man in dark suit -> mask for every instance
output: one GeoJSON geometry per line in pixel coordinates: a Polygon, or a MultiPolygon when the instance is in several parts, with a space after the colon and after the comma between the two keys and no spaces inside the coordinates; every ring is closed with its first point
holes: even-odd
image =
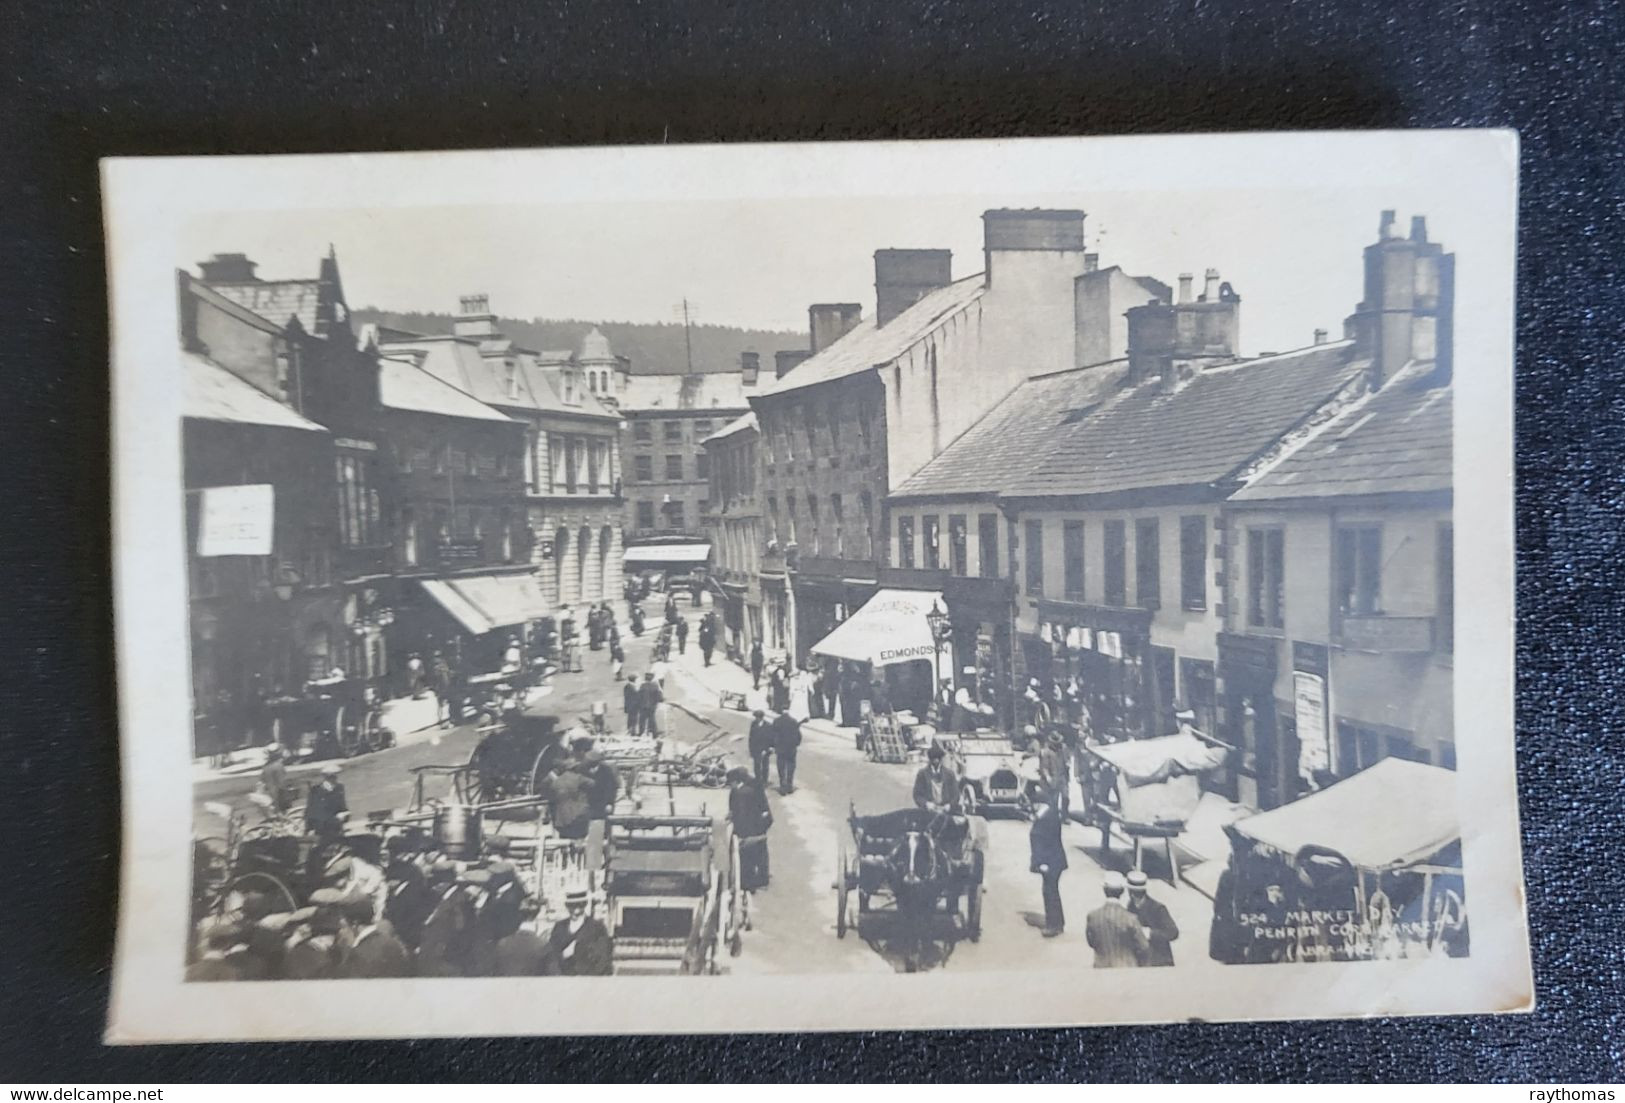
{"type": "Polygon", "coordinates": [[[780,795],[787,795],[794,791],[794,782],[798,749],[802,738],[800,724],[788,711],[779,714],[773,724],[773,747],[778,773],[780,795]]]}
{"type": "Polygon", "coordinates": [[[1064,931],[1065,919],[1059,888],[1059,881],[1068,864],[1062,841],[1060,812],[1043,785],[1033,785],[1029,792],[1032,803],[1032,824],[1030,830],[1030,871],[1041,876],[1045,923],[1042,933],[1045,938],[1057,937],[1064,931]]]}
{"type": "Polygon", "coordinates": [[[324,845],[336,844],[342,841],[348,810],[344,786],[338,780],[340,771],[337,765],[330,763],[322,768],[319,782],[310,788],[305,811],[306,830],[315,835],[318,842],[324,845]]]}
{"type": "Polygon", "coordinates": [[[461,884],[457,883],[457,867],[447,859],[435,863],[428,872],[429,887],[436,895],[435,903],[428,918],[423,925],[421,939],[417,952],[417,975],[442,977],[465,975],[469,956],[473,922],[472,905],[461,884]]]}
{"type": "Polygon", "coordinates": [[[623,707],[626,718],[626,731],[628,735],[635,736],[641,733],[640,693],[635,675],[628,673],[623,686],[623,707]]]}
{"type": "Polygon", "coordinates": [[[755,780],[764,786],[767,782],[769,767],[769,760],[774,748],[775,738],[774,721],[768,718],[763,710],[759,709],[753,711],[753,719],[749,729],[747,747],[752,763],[755,780]]]}
{"type": "Polygon", "coordinates": [[[763,785],[741,766],[729,770],[729,817],[733,832],[739,844],[740,862],[740,888],[748,893],[767,887],[770,877],[767,833],[774,821],[763,785]]]}
{"type": "Polygon", "coordinates": [[[559,968],[550,948],[549,941],[532,928],[539,910],[539,902],[528,897],[522,905],[522,926],[496,943],[494,954],[494,976],[533,976],[558,975],[559,968]]]}
{"type": "Polygon", "coordinates": [[[945,764],[945,752],[940,745],[933,744],[927,752],[927,764],[917,772],[913,788],[913,799],[916,806],[927,811],[954,814],[960,813],[960,781],[945,764]]]}
{"type": "Polygon", "coordinates": [[[754,640],[752,646],[749,659],[753,682],[753,689],[759,689],[761,676],[764,664],[764,655],[760,640],[754,640]]]}
{"type": "Polygon", "coordinates": [[[350,927],[348,944],[339,962],[336,975],[341,978],[398,978],[412,976],[412,958],[387,921],[376,921],[373,902],[368,896],[352,895],[338,907],[350,927]]]}
{"type": "Polygon", "coordinates": [[[1138,967],[1145,965],[1149,957],[1149,944],[1139,920],[1121,903],[1127,881],[1121,873],[1110,871],[1105,876],[1103,887],[1106,901],[1086,917],[1086,940],[1095,953],[1094,968],[1138,967]]]}
{"type": "Polygon", "coordinates": [[[1179,937],[1179,928],[1165,906],[1148,895],[1148,879],[1142,871],[1134,870],[1127,875],[1128,895],[1127,909],[1136,917],[1147,939],[1149,949],[1146,964],[1150,966],[1171,966],[1175,964],[1170,944],[1179,937]]]}
{"type": "Polygon", "coordinates": [[[642,723],[642,734],[658,738],[660,734],[658,722],[658,708],[663,700],[663,694],[651,671],[644,674],[644,681],[639,688],[639,706],[642,723]]]}
{"type": "Polygon", "coordinates": [[[566,895],[567,917],[557,922],[552,929],[548,942],[550,954],[557,963],[560,974],[566,976],[610,975],[612,971],[613,952],[611,939],[603,924],[587,914],[588,895],[585,890],[575,890],[566,895]]]}

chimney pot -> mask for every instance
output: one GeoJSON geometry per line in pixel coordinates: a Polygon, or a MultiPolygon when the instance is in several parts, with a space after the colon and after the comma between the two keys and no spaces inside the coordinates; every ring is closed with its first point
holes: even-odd
{"type": "Polygon", "coordinates": [[[1394,236],[1394,229],[1397,213],[1394,209],[1382,210],[1379,225],[1379,240],[1388,240],[1394,236]]]}
{"type": "Polygon", "coordinates": [[[1425,243],[1427,239],[1426,220],[1424,215],[1412,216],[1410,234],[1410,240],[1414,242],[1425,243]]]}
{"type": "Polygon", "coordinates": [[[755,386],[759,377],[760,365],[760,355],[754,351],[743,351],[740,356],[741,379],[744,386],[751,387],[755,386]]]}
{"type": "Polygon", "coordinates": [[[1328,336],[1328,331],[1323,328],[1316,328],[1313,332],[1313,344],[1318,345],[1326,343],[1328,336]]]}
{"type": "Polygon", "coordinates": [[[1180,274],[1178,278],[1178,303],[1188,303],[1192,301],[1194,274],[1186,272],[1180,274]]]}

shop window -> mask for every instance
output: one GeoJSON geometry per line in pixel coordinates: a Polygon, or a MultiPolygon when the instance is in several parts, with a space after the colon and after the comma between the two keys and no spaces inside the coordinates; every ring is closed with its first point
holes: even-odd
{"type": "MultiPolygon", "coordinates": [[[[1447,654],[1453,652],[1454,621],[1453,542],[1453,525],[1445,522],[1438,527],[1436,546],[1436,584],[1437,588],[1436,605],[1437,612],[1436,635],[1436,647],[1447,654]]],[[[1452,744],[1451,751],[1453,769],[1454,748],[1452,744]]]]}
{"type": "Polygon", "coordinates": [[[650,422],[639,420],[635,420],[633,424],[633,436],[635,442],[647,443],[652,441],[652,427],[650,422]]]}
{"type": "Polygon", "coordinates": [[[1202,516],[1189,516],[1181,518],[1180,524],[1181,605],[1184,610],[1199,611],[1206,609],[1206,518],[1202,516]]]}
{"type": "Polygon", "coordinates": [[[940,518],[936,515],[926,515],[922,520],[923,552],[923,565],[925,569],[936,570],[940,568],[940,518]]]}
{"type": "Polygon", "coordinates": [[[1025,522],[1024,540],[1025,544],[1026,591],[1034,596],[1044,594],[1043,561],[1043,526],[1041,521],[1031,520],[1025,522]]]}
{"type": "Polygon", "coordinates": [[[665,460],[665,476],[668,481],[682,481],[683,477],[682,455],[666,455],[665,460]]]}
{"type": "Polygon", "coordinates": [[[634,472],[636,480],[640,482],[649,482],[653,481],[652,457],[645,454],[634,456],[634,472]]]}
{"type": "Polygon", "coordinates": [[[1250,528],[1247,533],[1248,577],[1248,624],[1255,627],[1270,628],[1284,628],[1284,531],[1279,528],[1250,528]]]}
{"type": "Polygon", "coordinates": [[[1063,530],[1064,585],[1066,600],[1083,602],[1085,592],[1085,521],[1064,521],[1063,530]]]}
{"type": "Polygon", "coordinates": [[[912,570],[915,566],[914,519],[910,516],[898,515],[897,520],[897,543],[898,547],[897,564],[900,568],[912,570]]]}
{"type": "Polygon", "coordinates": [[[1104,578],[1104,600],[1107,605],[1126,606],[1126,526],[1123,520],[1109,520],[1103,526],[1104,578]]]}
{"type": "Polygon", "coordinates": [[[1372,616],[1380,611],[1381,529],[1374,526],[1340,527],[1337,532],[1336,579],[1339,611],[1346,616],[1372,616]]]}
{"type": "MultiPolygon", "coordinates": [[[[1431,757],[1428,752],[1418,747],[1412,733],[1364,726],[1340,719],[1336,722],[1337,740],[1337,771],[1340,776],[1347,776],[1367,769],[1383,758],[1393,757],[1431,765],[1431,757]]],[[[1451,744],[1452,769],[1455,749],[1451,744]]]]}
{"type": "Polygon", "coordinates": [[[1155,518],[1142,518],[1135,521],[1136,605],[1141,608],[1154,610],[1160,608],[1160,521],[1155,518]]]}
{"type": "Polygon", "coordinates": [[[999,578],[998,519],[998,514],[985,513],[978,516],[978,535],[979,575],[984,578],[999,578]]]}
{"type": "Polygon", "coordinates": [[[648,529],[655,527],[654,512],[654,502],[646,500],[641,500],[636,503],[637,528],[648,529]]]}
{"type": "Polygon", "coordinates": [[[966,515],[949,515],[950,570],[953,575],[961,577],[968,575],[968,527],[966,515]]]}

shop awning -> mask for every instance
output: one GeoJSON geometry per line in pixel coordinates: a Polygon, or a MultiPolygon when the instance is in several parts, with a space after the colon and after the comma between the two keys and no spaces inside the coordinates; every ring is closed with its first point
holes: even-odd
{"type": "Polygon", "coordinates": [[[1423,862],[1459,838],[1454,771],[1389,756],[1361,772],[1285,806],[1236,822],[1232,828],[1243,836],[1290,855],[1309,844],[1332,848],[1358,867],[1370,870],[1399,868],[1423,862]]]}
{"type": "Polygon", "coordinates": [[[814,653],[880,666],[919,660],[935,660],[937,649],[926,614],[935,606],[941,607],[941,592],[882,589],[811,649],[814,653]]]}
{"type": "Polygon", "coordinates": [[[422,588],[471,634],[482,635],[498,628],[516,625],[552,615],[534,575],[527,574],[471,576],[445,580],[422,580],[422,588]]]}
{"type": "Polygon", "coordinates": [[[707,543],[679,544],[650,545],[629,547],[624,550],[623,561],[629,563],[703,563],[710,557],[711,545],[707,543]]]}

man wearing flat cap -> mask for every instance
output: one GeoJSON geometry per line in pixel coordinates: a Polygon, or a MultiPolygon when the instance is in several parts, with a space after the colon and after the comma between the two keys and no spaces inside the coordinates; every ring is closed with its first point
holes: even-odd
{"type": "Polygon", "coordinates": [[[1150,966],[1171,966],[1175,964],[1171,944],[1179,935],[1179,929],[1166,906],[1152,898],[1148,892],[1148,879],[1142,871],[1135,870],[1127,873],[1128,909],[1136,918],[1146,936],[1149,949],[1146,964],[1150,966]]]}
{"type": "Polygon", "coordinates": [[[338,965],[337,976],[344,978],[400,978],[412,975],[412,961],[410,955],[387,921],[376,918],[371,898],[353,892],[339,905],[340,911],[350,926],[346,949],[338,965]]]}
{"type": "Polygon", "coordinates": [[[429,888],[435,893],[436,900],[428,918],[424,923],[417,953],[417,974],[421,976],[456,976],[465,974],[473,923],[472,907],[463,885],[459,883],[457,867],[451,861],[442,859],[433,864],[428,873],[429,888]]]}
{"type": "Polygon", "coordinates": [[[562,976],[610,975],[612,971],[612,941],[603,923],[587,914],[588,896],[586,890],[574,890],[567,893],[565,901],[568,915],[553,926],[549,939],[549,948],[562,976]]]}
{"type": "Polygon", "coordinates": [[[753,713],[753,718],[749,728],[747,746],[753,767],[754,777],[758,783],[765,786],[768,780],[770,759],[775,745],[775,729],[774,720],[769,718],[763,709],[756,709],[753,713]]]}
{"type": "Polygon", "coordinates": [[[1094,968],[1136,967],[1145,965],[1149,957],[1149,943],[1139,921],[1122,903],[1128,882],[1121,872],[1108,871],[1103,882],[1105,902],[1086,917],[1086,940],[1094,952],[1094,968]]]}
{"type": "Polygon", "coordinates": [[[927,752],[927,764],[917,772],[913,788],[913,800],[917,807],[934,813],[958,814],[961,809],[960,780],[945,764],[945,751],[941,745],[933,744],[927,752]]]}

